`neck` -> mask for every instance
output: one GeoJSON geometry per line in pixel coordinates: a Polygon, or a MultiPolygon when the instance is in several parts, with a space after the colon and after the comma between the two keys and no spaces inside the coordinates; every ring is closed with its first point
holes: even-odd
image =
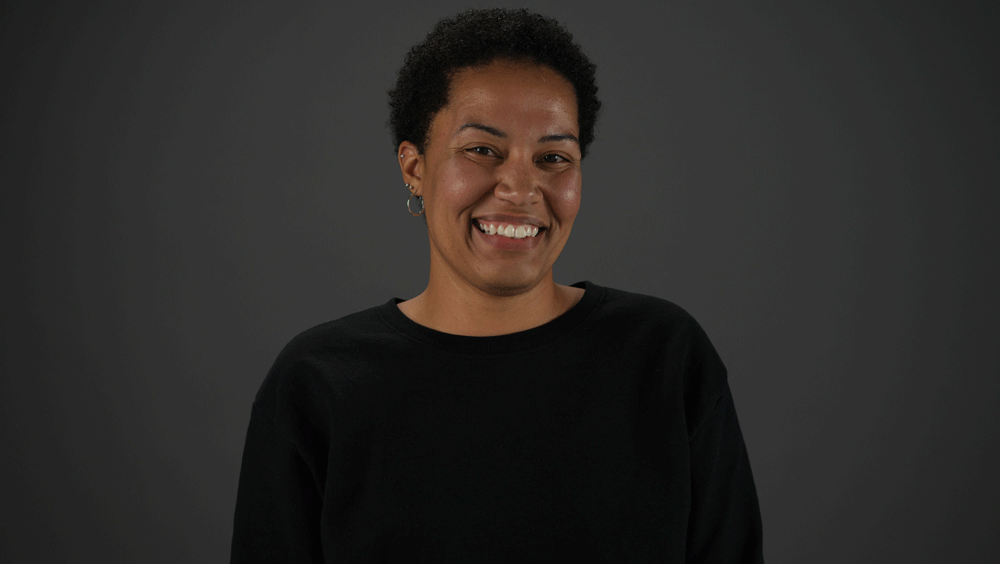
{"type": "Polygon", "coordinates": [[[412,299],[399,304],[400,310],[414,322],[445,333],[469,336],[493,336],[514,333],[540,326],[560,316],[577,303],[584,293],[583,289],[555,284],[550,274],[546,279],[524,292],[513,295],[496,295],[465,284],[451,283],[430,283],[423,293],[412,299]]]}

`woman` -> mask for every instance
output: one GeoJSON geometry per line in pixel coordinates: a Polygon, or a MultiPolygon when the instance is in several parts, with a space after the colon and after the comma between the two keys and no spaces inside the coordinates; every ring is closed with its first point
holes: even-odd
{"type": "Polygon", "coordinates": [[[430,276],[426,291],[408,301],[395,300],[299,334],[281,353],[255,399],[244,455],[233,536],[233,562],[519,562],[588,561],[627,562],[762,562],[759,512],[752,478],[721,361],[695,320],[670,302],[582,283],[567,287],[553,282],[552,267],[569,235],[580,204],[581,163],[592,138],[598,107],[593,66],[558,23],[526,11],[480,10],[443,21],[407,57],[390,97],[395,145],[411,212],[426,218],[430,247],[430,276]]]}

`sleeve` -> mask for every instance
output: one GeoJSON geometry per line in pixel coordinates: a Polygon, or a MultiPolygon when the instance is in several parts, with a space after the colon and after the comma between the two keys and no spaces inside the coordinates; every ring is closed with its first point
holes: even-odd
{"type": "Polygon", "coordinates": [[[231,564],[256,564],[263,563],[310,564],[323,562],[320,534],[321,495],[300,451],[292,442],[282,435],[269,418],[254,412],[251,417],[243,455],[237,497],[231,553],[231,564]]]}
{"type": "Polygon", "coordinates": [[[690,438],[692,500],[687,539],[688,546],[687,559],[688,564],[763,564],[762,527],[759,506],[747,452],[739,426],[730,389],[726,385],[714,407],[690,438]]]}

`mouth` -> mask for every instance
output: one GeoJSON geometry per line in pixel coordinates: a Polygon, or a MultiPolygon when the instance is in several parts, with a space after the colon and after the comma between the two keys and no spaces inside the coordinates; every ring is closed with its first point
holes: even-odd
{"type": "Polygon", "coordinates": [[[546,228],[524,223],[477,220],[473,220],[473,225],[483,233],[487,235],[494,235],[514,239],[521,239],[537,237],[539,233],[543,232],[546,228]]]}

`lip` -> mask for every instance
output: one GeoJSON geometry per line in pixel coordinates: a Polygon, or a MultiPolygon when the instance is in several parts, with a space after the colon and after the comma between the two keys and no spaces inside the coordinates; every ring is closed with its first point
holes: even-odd
{"type": "Polygon", "coordinates": [[[473,222],[490,222],[514,224],[522,224],[537,227],[541,230],[547,229],[545,222],[538,218],[532,216],[528,216],[507,214],[487,214],[473,217],[473,222]]]}
{"type": "MultiPolygon", "coordinates": [[[[510,223],[519,223],[530,224],[523,220],[505,219],[492,219],[478,218],[470,224],[470,229],[473,233],[475,239],[488,246],[501,251],[529,251],[537,247],[541,242],[544,236],[543,228],[539,226],[540,231],[537,236],[518,239],[497,235],[489,235],[483,232],[475,225],[475,221],[506,221],[510,223]]],[[[538,225],[533,222],[529,225],[538,225]]]]}

